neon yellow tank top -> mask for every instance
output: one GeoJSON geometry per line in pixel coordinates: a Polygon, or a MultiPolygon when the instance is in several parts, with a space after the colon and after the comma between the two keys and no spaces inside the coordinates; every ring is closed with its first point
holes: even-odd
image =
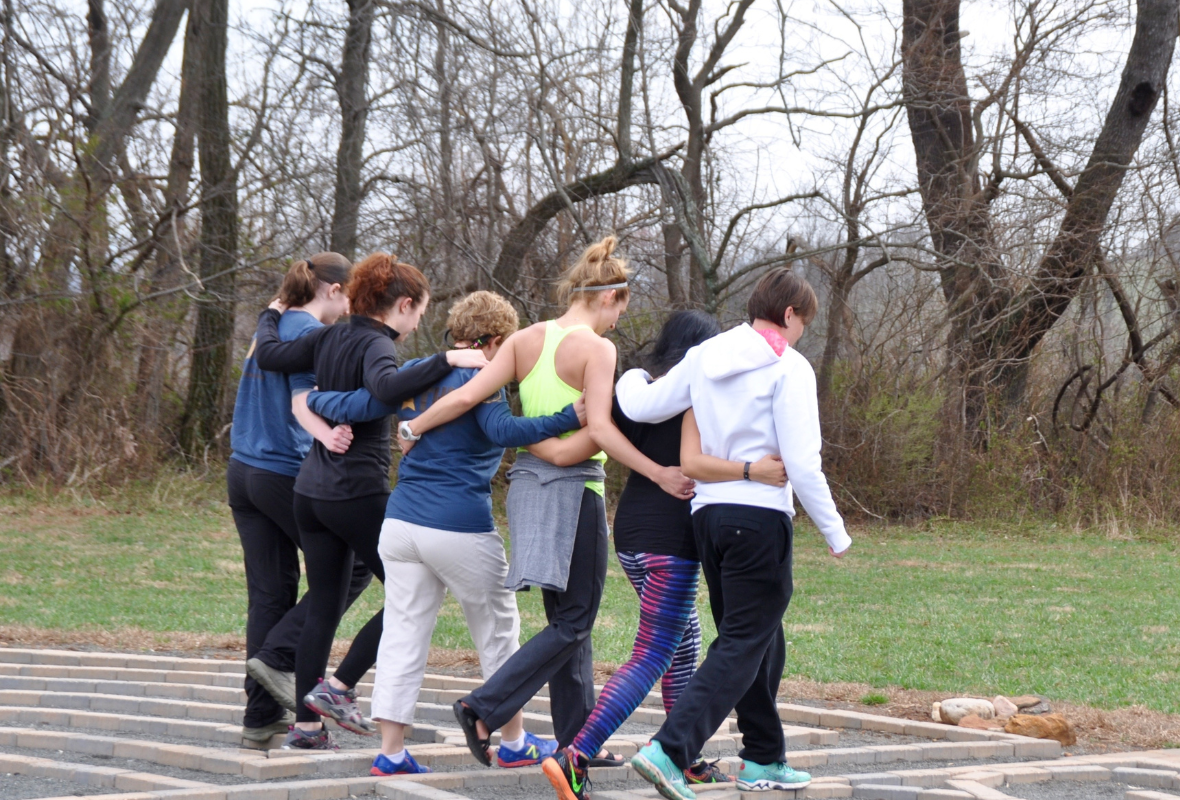
{"type": "MultiPolygon", "coordinates": [[[[543,347],[536,363],[529,373],[520,383],[520,396],[523,416],[538,417],[558,413],[568,405],[578,400],[583,392],[570,386],[560,378],[556,371],[555,356],[558,346],[569,333],[582,328],[592,330],[588,325],[580,324],[563,329],[553,321],[547,321],[543,347]]],[[[604,481],[587,481],[585,486],[601,496],[605,496],[604,481]]],[[[607,459],[606,453],[600,451],[590,458],[605,463],[607,459]]],[[[561,439],[573,435],[573,431],[562,434],[561,439]]]]}

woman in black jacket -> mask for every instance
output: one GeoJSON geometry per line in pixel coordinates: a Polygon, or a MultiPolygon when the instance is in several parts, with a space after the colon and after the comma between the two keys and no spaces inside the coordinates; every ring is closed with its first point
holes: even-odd
{"type": "MultiPolygon", "coordinates": [[[[345,454],[332,453],[317,441],[296,476],[294,508],[307,568],[309,609],[296,656],[296,725],[288,734],[285,749],[335,749],[335,744],[319,717],[330,716],[346,729],[366,735],[374,731],[357,707],[354,686],[375,661],[382,630],[382,612],[378,611],[362,628],[332,678],[323,680],[335,632],[343,611],[354,557],[359,557],[383,583],[385,573],[376,549],[388,498],[391,457],[391,431],[388,417],[353,425],[353,442],[345,454]]],[[[394,342],[414,331],[429,301],[429,283],[418,269],[380,252],[366,258],[356,266],[348,289],[352,315],[347,324],[328,326],[289,342],[281,342],[276,328],[280,310],[273,306],[260,315],[255,346],[255,359],[262,370],[297,372],[314,370],[318,387],[325,391],[350,391],[364,387],[381,402],[395,406],[427,389],[456,367],[479,368],[487,364],[483,354],[475,350],[453,350],[430,357],[405,370],[398,369],[394,342]]]]}

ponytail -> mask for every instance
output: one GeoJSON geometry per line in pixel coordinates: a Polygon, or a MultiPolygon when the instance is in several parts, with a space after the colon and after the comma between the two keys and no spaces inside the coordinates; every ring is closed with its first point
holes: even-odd
{"type": "Polygon", "coordinates": [[[278,293],[278,300],[288,307],[303,307],[314,300],[321,284],[339,284],[345,289],[348,285],[351,277],[352,265],[343,255],[330,252],[321,252],[309,258],[294,262],[285,277],[278,293]]]}

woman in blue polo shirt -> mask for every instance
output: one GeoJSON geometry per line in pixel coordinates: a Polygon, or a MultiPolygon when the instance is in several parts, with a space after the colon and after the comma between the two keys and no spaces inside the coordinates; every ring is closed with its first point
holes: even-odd
{"type": "MultiPolygon", "coordinates": [[[[581,427],[574,403],[552,416],[528,418],[513,416],[502,389],[467,413],[425,435],[400,462],[397,484],[389,498],[378,549],[386,574],[385,626],[381,637],[372,702],[372,717],[381,723],[382,747],[370,771],[376,775],[424,772],[404,748],[404,728],[412,722],[438,612],[448,589],[461,605],[479,655],[484,678],[489,678],[519,647],[519,620],[514,593],[503,586],[509,570],[501,537],[494,527],[491,503],[491,481],[500,467],[505,447],[525,446],[581,427]]],[[[480,290],[454,304],[447,321],[457,348],[480,349],[490,358],[519,324],[516,310],[500,295],[480,290]]],[[[308,407],[330,419],[359,422],[396,412],[404,420],[415,418],[443,396],[468,382],[478,370],[456,369],[434,386],[395,409],[375,401],[367,391],[310,393],[308,407]]],[[[555,749],[556,743],[525,732],[520,712],[503,728],[498,763],[507,767],[534,765],[555,749]]]]}
{"type": "MultiPolygon", "coordinates": [[[[347,449],[352,436],[348,426],[331,426],[309,412],[299,399],[299,420],[292,411],[293,395],[305,393],[316,385],[313,373],[290,374],[262,371],[255,362],[253,341],[244,361],[234,411],[231,437],[232,451],[227,472],[229,502],[243,548],[248,594],[247,659],[252,669],[246,680],[247,704],[243,722],[243,737],[252,741],[266,741],[276,733],[285,733],[290,722],[281,703],[271,692],[294,667],[294,650],[306,609],[295,609],[299,580],[299,536],[293,513],[293,482],[314,438],[339,453],[347,449]],[[252,674],[261,672],[265,683],[259,683],[252,674]]],[[[353,265],[337,253],[325,252],[294,263],[284,279],[278,298],[289,307],[279,321],[279,336],[286,342],[334,322],[348,311],[347,287],[353,265]]],[[[367,570],[351,585],[350,600],[361,592],[372,576],[367,570]]],[[[294,701],[286,697],[282,703],[292,707],[294,701]]]]}

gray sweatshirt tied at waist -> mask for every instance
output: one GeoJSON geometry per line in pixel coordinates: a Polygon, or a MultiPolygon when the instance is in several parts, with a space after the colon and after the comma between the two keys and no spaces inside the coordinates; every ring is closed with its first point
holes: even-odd
{"type": "MultiPolygon", "coordinates": [[[[559,467],[523,451],[517,454],[515,464],[507,473],[511,482],[506,503],[511,542],[511,561],[505,587],[516,592],[529,585],[563,592],[567,585],[583,494],[587,481],[604,481],[606,472],[601,462],[590,460],[568,467],[559,467]]],[[[609,536],[604,515],[600,515],[600,536],[609,536]]]]}

